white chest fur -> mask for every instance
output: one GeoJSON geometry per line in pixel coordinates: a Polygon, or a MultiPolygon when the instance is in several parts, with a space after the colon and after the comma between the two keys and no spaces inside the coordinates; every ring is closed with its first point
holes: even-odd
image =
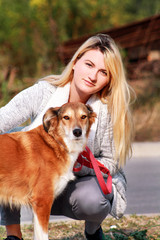
{"type": "Polygon", "coordinates": [[[65,171],[64,174],[59,177],[56,182],[54,190],[55,197],[56,197],[61,194],[61,193],[65,188],[66,187],[68,182],[75,179],[75,177],[73,173],[73,167],[75,163],[76,159],[77,161],[78,154],[76,153],[70,153],[70,165],[66,173],[65,171]]]}

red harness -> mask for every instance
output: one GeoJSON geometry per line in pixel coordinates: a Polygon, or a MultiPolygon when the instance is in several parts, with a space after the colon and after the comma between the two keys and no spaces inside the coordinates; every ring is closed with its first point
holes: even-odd
{"type": "Polygon", "coordinates": [[[74,167],[73,170],[75,172],[77,172],[81,170],[83,165],[89,168],[91,168],[95,170],[95,173],[97,177],[99,184],[104,194],[110,194],[112,191],[112,176],[111,176],[109,171],[105,166],[95,159],[95,158],[90,149],[86,146],[86,150],[81,153],[78,158],[76,163],[80,163],[82,165],[79,167],[74,167]],[[104,180],[104,179],[101,172],[102,172],[108,175],[107,182],[106,184],[104,180]],[[85,158],[87,159],[83,158],[84,157],[87,157],[85,158]],[[83,156],[82,158],[82,154],[83,156]]]}

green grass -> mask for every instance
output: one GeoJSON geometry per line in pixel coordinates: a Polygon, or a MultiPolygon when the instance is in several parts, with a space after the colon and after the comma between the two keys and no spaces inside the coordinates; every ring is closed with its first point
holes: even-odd
{"type": "MultiPolygon", "coordinates": [[[[119,220],[116,220],[112,218],[108,218],[103,222],[102,226],[105,236],[105,240],[113,240],[111,239],[120,240],[160,240],[160,216],[156,215],[157,216],[142,216],[133,215],[125,217],[119,220]],[[113,228],[110,226],[115,226],[113,228]]],[[[49,240],[85,240],[84,233],[84,221],[68,221],[64,222],[57,222],[49,224],[49,240]]],[[[33,236],[33,225],[22,225],[22,229],[24,240],[31,240],[33,236]]],[[[0,235],[2,238],[5,237],[5,231],[4,227],[0,227],[0,235]]]]}

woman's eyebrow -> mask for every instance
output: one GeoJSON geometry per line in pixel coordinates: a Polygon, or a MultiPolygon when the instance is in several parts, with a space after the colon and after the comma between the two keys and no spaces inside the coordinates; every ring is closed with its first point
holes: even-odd
{"type": "Polygon", "coordinates": [[[93,62],[89,59],[85,59],[85,61],[88,61],[94,65],[95,65],[94,62],[93,62]]]}
{"type": "MultiPolygon", "coordinates": [[[[95,63],[93,62],[89,59],[85,59],[85,61],[87,61],[91,63],[91,64],[95,66],[95,63]]],[[[106,68],[100,68],[99,70],[107,72],[106,68]]]]}

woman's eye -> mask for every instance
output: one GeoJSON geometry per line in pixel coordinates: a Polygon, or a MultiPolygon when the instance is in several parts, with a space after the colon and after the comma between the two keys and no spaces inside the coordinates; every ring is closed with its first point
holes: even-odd
{"type": "Polygon", "coordinates": [[[81,118],[82,119],[88,118],[87,117],[86,115],[82,115],[81,118]]]}
{"type": "Polygon", "coordinates": [[[107,76],[107,72],[105,71],[101,71],[102,75],[107,76]]]}
{"type": "Polygon", "coordinates": [[[69,120],[70,119],[69,116],[67,116],[67,115],[63,117],[65,120],[69,120]]]}
{"type": "Polygon", "coordinates": [[[92,67],[92,64],[90,63],[86,63],[87,66],[92,67]]]}

